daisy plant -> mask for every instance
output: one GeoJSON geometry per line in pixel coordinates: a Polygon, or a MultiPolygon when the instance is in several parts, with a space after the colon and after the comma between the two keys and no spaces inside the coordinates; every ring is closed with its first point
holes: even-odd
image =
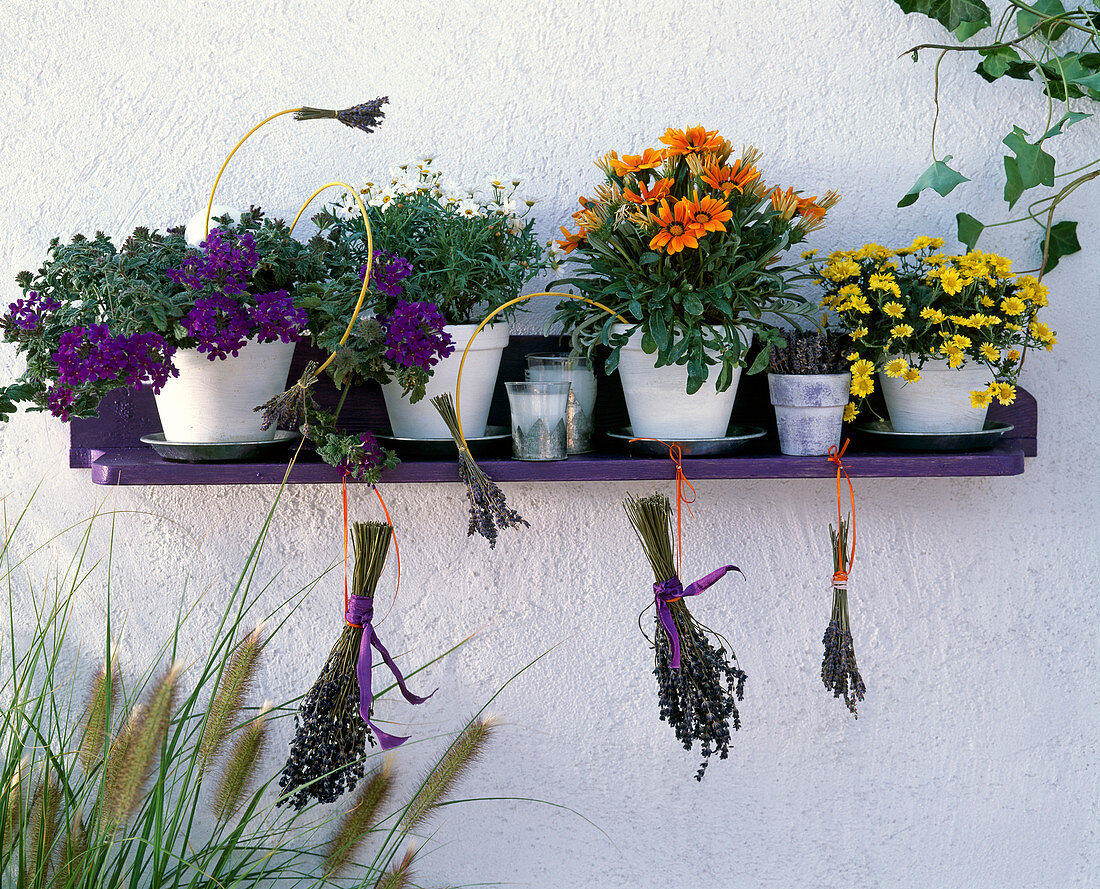
{"type": "MultiPolygon", "coordinates": [[[[735,159],[731,144],[715,131],[701,126],[667,130],[659,147],[620,157],[614,150],[595,162],[605,176],[591,197],[580,197],[581,209],[574,214],[577,231],[562,228],[564,239],[557,243],[577,268],[577,274],[560,282],[607,306],[630,322],[627,332],[612,332],[613,318],[586,303],[569,299],[558,305],[554,318],[572,333],[574,348],[590,350],[600,344],[613,348],[604,369],[610,374],[618,365],[619,351],[631,334],[641,329],[643,350],[657,354],[657,366],[687,365],[687,392],[697,392],[717,365],[717,390],[730,388],[734,369],[744,365],[748,346],[737,329],[742,326],[758,333],[766,345],[782,342],[782,334],[764,318],[789,320],[809,313],[809,304],[788,291],[791,267],[780,264],[782,253],[822,225],[827,211],[839,198],[831,191],[822,198],[802,196],[792,188],[766,185],[758,164],[761,153],[749,146],[735,159]]],[[[749,372],[763,370],[769,353],[766,347],[749,372]]]]}
{"type": "Polygon", "coordinates": [[[996,398],[1003,405],[1014,402],[1018,377],[1028,348],[1041,346],[1049,352],[1056,343],[1055,333],[1036,316],[1048,303],[1046,286],[1030,275],[1014,275],[1008,258],[975,250],[962,255],[944,255],[942,239],[920,236],[905,248],[894,249],[871,243],[854,250],[833,252],[826,261],[811,266],[825,292],[820,306],[835,313],[850,339],[851,399],[844,419],[855,419],[863,399],[874,391],[874,371],[912,383],[921,379],[921,368],[930,360],[945,360],[952,369],[971,362],[987,366],[994,378],[987,388],[970,392],[972,407],[985,408],[996,398]]]}
{"type": "MultiPolygon", "coordinates": [[[[375,248],[409,263],[409,273],[402,282],[403,300],[435,306],[449,324],[477,323],[492,310],[517,297],[524,286],[550,266],[544,246],[536,239],[531,211],[535,201],[519,196],[520,179],[494,179],[481,189],[451,183],[430,157],[398,166],[386,182],[367,182],[360,192],[366,204],[375,248]]],[[[313,220],[332,238],[366,239],[364,224],[350,195],[344,205],[335,206],[313,220]]],[[[382,300],[374,307],[379,314],[392,313],[397,306],[396,297],[382,300]]],[[[503,314],[510,319],[513,308],[503,314]]]]}

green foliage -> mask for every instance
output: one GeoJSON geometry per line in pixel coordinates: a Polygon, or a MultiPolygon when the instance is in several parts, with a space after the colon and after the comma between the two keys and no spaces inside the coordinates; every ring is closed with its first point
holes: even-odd
{"type": "Polygon", "coordinates": [[[952,159],[949,154],[943,161],[935,161],[918,179],[910,189],[899,201],[897,205],[900,209],[916,202],[923,190],[931,188],[944,197],[961,183],[969,180],[953,169],[946,163],[952,159]]]}
{"type": "MultiPolygon", "coordinates": [[[[1078,188],[1100,176],[1100,158],[1094,158],[1064,173],[1057,172],[1057,159],[1045,143],[1063,134],[1069,127],[1093,115],[1070,106],[1072,101],[1100,102],[1100,11],[1079,6],[1067,9],[1060,0],[1010,0],[994,24],[988,7],[980,0],[894,0],[902,10],[927,15],[952,32],[957,43],[919,45],[910,50],[915,62],[921,50],[936,49],[940,61],[949,53],[967,53],[978,57],[976,72],[989,83],[1005,78],[1035,82],[1041,99],[1037,110],[1045,117],[1042,136],[1029,142],[1027,129],[1016,123],[1002,141],[1012,153],[1003,156],[1004,200],[1012,210],[1025,194],[1031,198],[1022,217],[983,225],[967,214],[959,213],[959,238],[971,250],[984,228],[1028,220],[1042,229],[1040,274],[1054,267],[1060,257],[1080,249],[1073,228],[1053,221],[1058,206],[1078,188]],[[991,26],[993,35],[976,45],[964,41],[991,26]]],[[[914,202],[922,184],[945,195],[966,178],[951,170],[957,181],[951,182],[945,164],[947,159],[936,162],[898,204],[905,207],[914,202]],[[930,176],[946,187],[937,189],[930,176]]],[[[936,70],[936,102],[939,106],[939,63],[936,70]]],[[[935,127],[933,123],[933,154],[935,146],[935,127]]]]}

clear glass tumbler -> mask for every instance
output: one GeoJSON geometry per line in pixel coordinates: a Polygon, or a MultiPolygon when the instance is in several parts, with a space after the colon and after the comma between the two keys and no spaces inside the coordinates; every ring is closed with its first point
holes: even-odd
{"type": "Polygon", "coordinates": [[[514,459],[533,461],[549,461],[566,459],[568,455],[567,446],[566,416],[571,385],[568,381],[505,382],[510,408],[514,459]]]}
{"type": "Polygon", "coordinates": [[[590,451],[594,424],[594,408],[596,397],[596,379],[588,358],[584,356],[575,356],[568,353],[532,353],[527,356],[526,378],[531,381],[569,381],[572,385],[566,418],[567,448],[569,454],[582,454],[590,451]]]}

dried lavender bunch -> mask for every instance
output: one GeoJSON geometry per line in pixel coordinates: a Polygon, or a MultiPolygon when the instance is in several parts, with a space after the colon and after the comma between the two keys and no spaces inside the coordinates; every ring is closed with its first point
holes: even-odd
{"type": "Polygon", "coordinates": [[[783,347],[771,346],[769,372],[776,374],[804,375],[813,374],[834,374],[847,372],[849,363],[844,356],[850,349],[841,335],[825,331],[801,331],[794,330],[782,332],[787,345],[783,347]]]}
{"type": "MultiPolygon", "coordinates": [[[[352,791],[363,776],[367,739],[373,747],[375,740],[360,713],[360,688],[356,670],[364,628],[346,623],[317,680],[305,696],[296,715],[296,733],[290,744],[290,752],[278,784],[284,791],[276,805],[290,804],[297,811],[306,806],[311,797],[322,803],[332,802],[344,793],[352,791]]],[[[354,558],[352,593],[357,596],[373,597],[376,585],[384,567],[392,535],[392,527],[386,523],[370,522],[353,524],[354,558]]]]}
{"type": "Polygon", "coordinates": [[[823,638],[824,650],[821,672],[822,683],[838,698],[842,696],[850,712],[858,719],[857,702],[864,699],[866,688],[859,671],[855,656],[853,639],[850,629],[847,588],[847,560],[848,522],[839,520],[839,531],[830,526],[834,565],[833,600],[830,621],[823,638]]]}
{"type": "MultiPolygon", "coordinates": [[[[655,620],[655,635],[652,641],[655,659],[654,673],[658,683],[659,717],[670,724],[686,750],[691,750],[694,742],[699,741],[703,760],[695,776],[697,781],[702,780],[711,756],[716,752],[721,760],[728,757],[732,731],[740,730],[741,722],[736,703],[743,700],[746,676],[725,639],[693,618],[683,599],[668,601],[668,607],[679,638],[680,666],[675,668],[671,639],[658,614],[655,620]]],[[[655,494],[644,498],[626,497],[624,507],[654,571],[656,589],[676,577],[672,544],[672,509],[667,495],[655,494]]]]}
{"type": "Polygon", "coordinates": [[[261,430],[268,430],[273,426],[294,429],[305,423],[311,408],[316,408],[309,389],[317,380],[317,370],[319,366],[317,362],[309,362],[298,382],[287,390],[259,406],[253,408],[253,412],[262,412],[261,430]]]}
{"type": "Polygon", "coordinates": [[[332,110],[315,108],[306,106],[298,110],[294,115],[296,120],[329,119],[336,119],[350,127],[359,129],[370,134],[384,119],[383,105],[388,103],[388,97],[379,97],[369,102],[363,103],[344,110],[332,110]]]}
{"type": "Polygon", "coordinates": [[[504,494],[496,484],[481,471],[463,440],[453,400],[450,394],[446,393],[431,399],[433,404],[450,430],[458,450],[460,476],[466,487],[470,510],[468,537],[476,532],[489,541],[490,547],[494,549],[499,530],[521,526],[531,527],[515,510],[508,507],[504,494]]]}

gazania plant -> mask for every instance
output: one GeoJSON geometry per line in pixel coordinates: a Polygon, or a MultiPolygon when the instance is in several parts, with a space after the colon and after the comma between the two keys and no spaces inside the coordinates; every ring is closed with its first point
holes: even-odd
{"type": "Polygon", "coordinates": [[[921,379],[921,369],[928,360],[945,360],[952,369],[971,363],[986,365],[994,377],[988,387],[969,393],[974,408],[986,408],[995,397],[1002,405],[1014,402],[1018,377],[1028,348],[1041,347],[1050,352],[1056,342],[1056,335],[1037,315],[1048,303],[1048,289],[1031,275],[1013,275],[1009,258],[975,250],[962,255],[944,255],[942,239],[920,236],[905,248],[893,249],[872,243],[855,250],[832,252],[826,261],[812,267],[825,291],[821,306],[836,313],[853,346],[848,355],[852,376],[851,399],[844,419],[855,419],[863,399],[874,391],[874,371],[912,383],[921,379]]]}
{"type": "MultiPolygon", "coordinates": [[[[697,392],[717,365],[717,390],[730,388],[734,368],[742,366],[749,345],[738,326],[757,332],[766,343],[782,341],[782,336],[763,319],[765,313],[788,320],[809,310],[804,301],[788,293],[790,267],[780,265],[782,253],[819,227],[839,196],[829,191],[823,198],[802,196],[792,188],[766,185],[759,163],[761,152],[748,146],[735,158],[731,144],[715,131],[699,127],[666,130],[659,148],[645,148],[640,154],[620,156],[613,150],[596,162],[604,177],[592,196],[580,197],[581,209],[574,214],[575,232],[562,228],[564,239],[558,242],[576,268],[577,274],[560,282],[615,311],[630,323],[625,335],[611,330],[614,319],[601,310],[576,300],[562,301],[554,316],[573,335],[574,347],[590,349],[601,343],[613,347],[606,369],[609,374],[618,364],[619,351],[629,335],[640,329],[644,351],[658,354],[658,365],[687,365],[687,392],[697,392]]],[[[750,372],[760,371],[767,363],[767,348],[750,372]]]]}

